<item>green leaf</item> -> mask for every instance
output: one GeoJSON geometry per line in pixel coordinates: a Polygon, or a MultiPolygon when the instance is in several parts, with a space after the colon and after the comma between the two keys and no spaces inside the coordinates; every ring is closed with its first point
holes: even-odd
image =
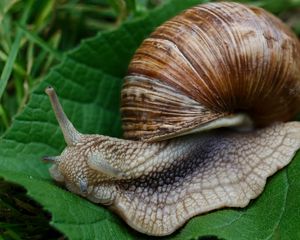
{"type": "MultiPolygon", "coordinates": [[[[71,193],[56,185],[51,179],[48,172],[49,165],[42,163],[41,157],[45,155],[57,155],[66,146],[44,90],[49,85],[55,87],[67,114],[78,130],[84,133],[98,133],[114,136],[121,136],[119,105],[119,100],[122,78],[126,72],[127,66],[135,50],[146,36],[158,25],[183,9],[199,3],[199,0],[173,0],[151,12],[145,17],[124,24],[115,31],[100,33],[95,37],[84,41],[80,46],[65,57],[62,63],[51,71],[47,77],[32,94],[31,98],[23,113],[16,117],[12,126],[0,143],[0,175],[11,181],[21,184],[28,190],[28,194],[37,201],[52,214],[52,224],[71,239],[141,239],[146,237],[131,229],[118,217],[103,207],[91,203],[71,193]]],[[[299,209],[300,195],[300,184],[297,180],[300,172],[300,156],[294,159],[292,164],[270,179],[264,193],[248,207],[243,209],[227,209],[213,212],[193,219],[184,227],[168,238],[183,239],[196,239],[202,236],[215,236],[228,239],[300,239],[300,213],[299,209]]]]}

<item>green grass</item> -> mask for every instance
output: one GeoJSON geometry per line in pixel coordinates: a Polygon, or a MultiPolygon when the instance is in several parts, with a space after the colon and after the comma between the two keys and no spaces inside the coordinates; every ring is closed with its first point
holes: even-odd
{"type": "Polygon", "coordinates": [[[96,32],[112,27],[116,25],[116,14],[110,6],[103,1],[101,1],[94,7],[93,1],[86,1],[86,4],[81,4],[76,1],[70,1],[63,3],[60,1],[36,1],[29,0],[25,1],[2,1],[0,16],[0,70],[1,68],[0,93],[1,102],[0,111],[0,135],[10,126],[13,116],[22,110],[28,99],[32,90],[44,77],[55,64],[59,63],[66,51],[73,48],[79,43],[82,38],[93,36],[96,32]]]}
{"type": "Polygon", "coordinates": [[[12,184],[8,184],[4,181],[0,181],[0,239],[20,239],[41,239],[47,235],[47,239],[57,239],[61,234],[55,230],[51,228],[48,222],[51,218],[49,214],[43,211],[39,205],[30,199],[25,195],[26,191],[22,188],[16,185],[12,184]]]}

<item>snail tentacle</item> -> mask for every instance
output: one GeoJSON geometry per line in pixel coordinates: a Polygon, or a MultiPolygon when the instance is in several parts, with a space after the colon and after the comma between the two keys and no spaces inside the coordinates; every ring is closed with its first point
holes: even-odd
{"type": "Polygon", "coordinates": [[[59,101],[56,93],[52,87],[48,87],[45,91],[49,97],[52,107],[60,126],[64,136],[64,138],[66,142],[69,146],[74,145],[79,142],[81,138],[81,134],[75,129],[73,125],[67,117],[63,110],[59,101]]]}

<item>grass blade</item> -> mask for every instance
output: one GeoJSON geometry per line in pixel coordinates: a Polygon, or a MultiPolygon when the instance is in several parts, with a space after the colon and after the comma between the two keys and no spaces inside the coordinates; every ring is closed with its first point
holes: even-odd
{"type": "Polygon", "coordinates": [[[42,48],[51,54],[59,61],[61,61],[63,57],[63,55],[54,49],[48,44],[43,40],[35,34],[26,29],[27,28],[23,26],[25,25],[17,24],[18,28],[19,29],[27,35],[28,39],[35,43],[42,48]]]}
{"type": "MultiPolygon", "coordinates": [[[[6,87],[7,83],[12,71],[14,63],[18,53],[21,40],[23,32],[19,29],[18,28],[16,35],[15,41],[13,42],[11,50],[8,57],[7,62],[6,62],[0,77],[0,100],[6,87]]],[[[33,1],[34,0],[30,0],[32,1],[29,1],[22,15],[21,19],[21,23],[22,25],[26,23],[33,1]]]]}

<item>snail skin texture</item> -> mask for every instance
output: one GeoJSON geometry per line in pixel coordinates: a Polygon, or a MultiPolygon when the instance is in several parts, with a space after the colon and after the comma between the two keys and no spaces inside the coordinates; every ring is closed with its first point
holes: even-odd
{"type": "Polygon", "coordinates": [[[69,190],[94,202],[106,205],[124,219],[132,228],[149,235],[169,235],[194,216],[224,207],[244,207],[263,191],[267,178],[289,163],[300,146],[300,122],[285,122],[294,117],[300,109],[300,48],[298,39],[280,20],[262,9],[234,3],[223,2],[200,5],[187,10],[156,29],[142,44],[133,57],[122,90],[122,111],[124,134],[127,140],[98,135],[83,135],[76,130],[64,113],[54,89],[50,87],[46,89],[64,136],[67,146],[60,156],[44,158],[53,163],[49,171],[56,181],[64,183],[69,190]]]}

